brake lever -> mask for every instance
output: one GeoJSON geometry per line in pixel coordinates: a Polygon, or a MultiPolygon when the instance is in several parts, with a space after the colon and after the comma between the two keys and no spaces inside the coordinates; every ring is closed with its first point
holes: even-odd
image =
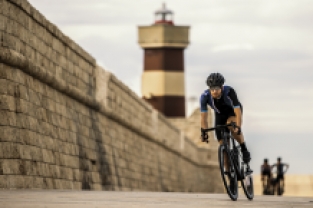
{"type": "Polygon", "coordinates": [[[204,140],[201,141],[203,142],[209,143],[208,139],[209,141],[209,136],[204,129],[201,128],[201,137],[203,138],[204,135],[206,135],[206,139],[204,140]]]}
{"type": "Polygon", "coordinates": [[[238,127],[238,130],[237,135],[240,135],[241,133],[241,128],[238,127]]]}
{"type": "Polygon", "coordinates": [[[231,122],[231,126],[235,129],[236,127],[238,130],[237,135],[240,135],[241,133],[241,128],[235,125],[237,124],[235,122],[231,122]]]}

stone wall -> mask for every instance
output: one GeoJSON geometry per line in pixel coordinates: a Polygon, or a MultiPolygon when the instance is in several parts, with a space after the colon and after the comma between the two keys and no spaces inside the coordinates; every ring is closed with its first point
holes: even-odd
{"type": "Polygon", "coordinates": [[[216,164],[207,159],[209,152],[206,148],[199,148],[178,129],[109,72],[97,66],[94,59],[46,19],[25,0],[0,0],[0,188],[81,189],[104,190],[131,190],[218,192],[223,191],[216,164]]]}

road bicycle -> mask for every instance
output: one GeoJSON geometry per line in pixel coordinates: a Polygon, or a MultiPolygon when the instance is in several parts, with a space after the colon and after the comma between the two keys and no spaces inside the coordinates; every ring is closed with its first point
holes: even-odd
{"type": "Polygon", "coordinates": [[[203,133],[204,132],[212,131],[216,129],[220,129],[223,141],[223,144],[219,145],[218,156],[221,175],[223,180],[224,186],[230,198],[234,201],[236,201],[238,197],[238,181],[241,181],[241,185],[247,198],[251,201],[254,197],[254,193],[252,171],[250,168],[249,163],[244,163],[242,157],[241,150],[240,146],[226,129],[229,127],[238,128],[238,135],[241,131],[240,127],[236,126],[234,122],[229,123],[231,124],[222,125],[218,125],[214,128],[202,129],[203,133]]]}

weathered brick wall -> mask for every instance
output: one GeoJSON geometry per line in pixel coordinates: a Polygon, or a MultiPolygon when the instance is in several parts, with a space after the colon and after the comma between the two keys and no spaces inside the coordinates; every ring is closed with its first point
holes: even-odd
{"type": "Polygon", "coordinates": [[[92,189],[97,190],[139,190],[162,191],[194,191],[219,192],[223,190],[218,174],[218,167],[207,159],[208,150],[197,147],[163,116],[159,114],[113,75],[97,66],[95,60],[69,38],[62,34],[59,29],[48,21],[25,0],[0,0],[0,166],[0,188],[92,189]]]}

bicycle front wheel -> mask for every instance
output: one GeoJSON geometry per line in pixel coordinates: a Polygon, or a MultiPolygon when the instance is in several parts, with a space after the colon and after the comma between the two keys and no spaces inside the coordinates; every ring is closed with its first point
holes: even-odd
{"type": "Polygon", "coordinates": [[[241,180],[241,184],[243,188],[245,194],[248,199],[251,200],[254,198],[254,192],[253,183],[253,179],[252,174],[247,174],[247,166],[245,165],[243,165],[241,169],[241,175],[244,176],[241,180]]]}
{"type": "Polygon", "coordinates": [[[220,145],[218,153],[219,162],[220,168],[221,176],[223,180],[224,186],[230,198],[234,201],[236,201],[238,197],[238,188],[237,175],[232,162],[231,161],[229,154],[229,153],[225,147],[224,145],[220,145]]]}

